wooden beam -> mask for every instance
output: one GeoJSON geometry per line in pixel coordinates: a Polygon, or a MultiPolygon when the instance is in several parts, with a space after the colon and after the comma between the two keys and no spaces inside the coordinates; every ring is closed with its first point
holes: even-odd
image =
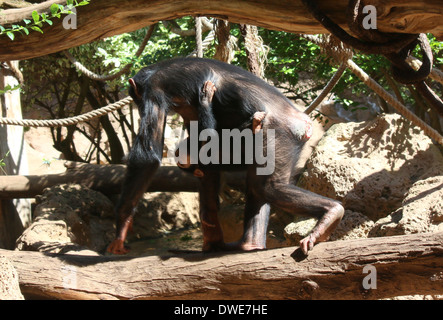
{"type": "MultiPolygon", "coordinates": [[[[37,195],[42,194],[44,189],[58,184],[73,183],[78,183],[105,194],[120,194],[121,188],[126,170],[126,165],[104,165],[84,164],[72,162],[67,162],[67,172],[58,174],[18,176],[1,176],[0,183],[0,199],[29,198],[33,198],[37,195]]],[[[194,177],[191,173],[186,172],[175,166],[162,166],[157,171],[150,186],[147,191],[150,192],[156,191],[181,192],[194,192],[198,191],[198,178],[194,177]]],[[[224,174],[226,184],[234,187],[243,188],[245,181],[245,172],[228,172],[224,174]]]]}
{"type": "MultiPolygon", "coordinates": [[[[165,1],[161,0],[93,0],[89,5],[77,8],[77,30],[64,29],[62,19],[54,19],[54,24],[43,28],[44,33],[34,32],[27,36],[19,34],[13,42],[5,35],[0,38],[0,61],[28,59],[64,50],[107,37],[139,29],[162,20],[168,20],[190,15],[195,16],[202,15],[222,18],[231,22],[251,24],[271,29],[297,33],[326,33],[325,29],[311,17],[299,0],[276,1],[272,0],[212,0],[208,1],[178,0],[165,1]]],[[[440,22],[443,16],[443,6],[440,0],[413,0],[409,1],[397,0],[373,0],[369,2],[377,8],[377,28],[383,32],[418,33],[432,33],[438,37],[443,37],[443,26],[440,22]]],[[[31,19],[31,12],[37,8],[40,12],[48,11],[51,4],[65,1],[56,0],[45,2],[36,6],[19,9],[4,10],[0,16],[0,26],[19,22],[26,18],[31,19]]],[[[341,26],[346,28],[346,9],[348,0],[318,0],[319,7],[341,26]]]]}
{"type": "Polygon", "coordinates": [[[298,248],[292,247],[244,253],[220,253],[208,254],[198,253],[164,256],[132,257],[65,255],[51,255],[34,252],[0,250],[0,254],[11,261],[18,273],[21,290],[25,297],[65,299],[345,299],[376,299],[415,294],[443,294],[443,232],[378,238],[329,242],[317,244],[307,258],[301,255],[298,248]],[[366,281],[373,289],[363,288],[364,278],[371,275],[371,281],[366,281]],[[363,272],[363,268],[370,264],[375,270],[363,272]]]}

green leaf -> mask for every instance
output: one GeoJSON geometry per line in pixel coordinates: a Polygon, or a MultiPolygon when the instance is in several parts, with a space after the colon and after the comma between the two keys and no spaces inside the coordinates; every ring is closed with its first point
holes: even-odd
{"type": "Polygon", "coordinates": [[[28,19],[24,19],[22,20],[26,23],[24,24],[30,24],[31,22],[32,21],[28,19]]]}
{"type": "Polygon", "coordinates": [[[45,22],[52,26],[53,24],[53,22],[51,20],[47,19],[46,18],[45,22]]]}
{"type": "Polygon", "coordinates": [[[31,29],[39,32],[43,34],[43,31],[37,26],[32,26],[31,29]]]}
{"type": "Polygon", "coordinates": [[[23,26],[23,31],[27,34],[25,35],[29,35],[29,31],[28,28],[24,27],[23,26]]]}
{"type": "Polygon", "coordinates": [[[54,4],[51,5],[50,10],[52,15],[53,15],[57,14],[60,9],[59,5],[54,3],[54,4]]]}
{"type": "Polygon", "coordinates": [[[13,32],[8,32],[6,33],[8,37],[12,40],[14,40],[15,36],[13,32]]]}
{"type": "Polygon", "coordinates": [[[38,23],[40,21],[40,17],[37,11],[33,10],[35,11],[32,11],[32,18],[34,21],[34,23],[38,23]]]}

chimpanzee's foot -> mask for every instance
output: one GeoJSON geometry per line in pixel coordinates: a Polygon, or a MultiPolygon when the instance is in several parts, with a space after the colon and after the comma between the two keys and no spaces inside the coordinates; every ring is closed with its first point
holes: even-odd
{"type": "Polygon", "coordinates": [[[225,244],[225,250],[230,251],[238,250],[240,251],[244,251],[263,250],[267,248],[261,245],[257,245],[252,243],[247,243],[240,240],[240,241],[233,242],[225,244]]]}
{"type": "Polygon", "coordinates": [[[203,251],[206,252],[210,252],[231,251],[246,251],[261,250],[266,249],[262,246],[260,246],[242,242],[243,241],[238,241],[236,242],[227,243],[221,242],[217,242],[207,243],[203,245],[203,251]]]}
{"type": "Polygon", "coordinates": [[[252,129],[253,133],[255,134],[262,129],[263,121],[264,120],[266,116],[266,112],[255,112],[253,116],[252,129]]]}
{"type": "Polygon", "coordinates": [[[128,216],[126,217],[121,217],[122,221],[120,222],[121,226],[119,232],[116,237],[111,244],[107,247],[107,252],[115,254],[126,254],[130,251],[129,248],[124,246],[124,242],[126,238],[128,232],[131,232],[133,228],[133,216],[128,216]]]}
{"type": "Polygon", "coordinates": [[[115,239],[109,246],[108,245],[107,252],[114,254],[120,254],[118,255],[126,254],[130,251],[129,248],[124,246],[124,241],[121,239],[115,239]]]}
{"type": "Polygon", "coordinates": [[[327,212],[320,220],[317,225],[309,235],[300,241],[300,247],[304,254],[307,255],[309,251],[313,249],[315,243],[324,241],[328,240],[331,234],[335,229],[341,220],[344,213],[344,209],[341,205],[337,203],[334,207],[327,212]]]}
{"type": "Polygon", "coordinates": [[[202,89],[202,94],[201,101],[202,105],[209,105],[212,101],[212,99],[217,89],[211,80],[207,80],[204,85],[202,89]]]}
{"type": "Polygon", "coordinates": [[[204,242],[202,250],[204,252],[215,252],[226,251],[225,247],[225,243],[222,241],[218,241],[216,242],[204,242]]]}

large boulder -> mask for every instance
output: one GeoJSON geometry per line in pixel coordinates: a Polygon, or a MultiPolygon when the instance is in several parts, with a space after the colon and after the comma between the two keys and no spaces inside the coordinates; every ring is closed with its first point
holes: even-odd
{"type": "MultiPolygon", "coordinates": [[[[62,252],[72,252],[81,250],[83,254],[93,254],[97,252],[103,252],[107,246],[115,237],[115,226],[114,203],[101,193],[77,184],[64,184],[45,189],[42,195],[37,198],[37,205],[34,212],[34,220],[30,227],[26,229],[18,240],[16,245],[18,250],[27,250],[57,253],[62,252]]],[[[174,193],[168,192],[162,193],[146,193],[144,197],[138,204],[132,232],[128,232],[128,241],[135,241],[141,239],[160,237],[169,231],[193,226],[199,222],[198,213],[198,195],[194,193],[174,193]]]]}
{"type": "Polygon", "coordinates": [[[37,205],[34,211],[34,220],[30,227],[26,229],[16,243],[17,249],[50,252],[59,252],[68,248],[78,250],[82,248],[88,248],[94,251],[102,250],[111,240],[114,234],[113,227],[113,204],[105,195],[78,184],[64,184],[45,189],[42,195],[36,198],[37,205]]]}
{"type": "Polygon", "coordinates": [[[137,206],[137,213],[134,219],[133,230],[128,236],[128,240],[132,241],[145,238],[154,238],[172,230],[176,230],[196,226],[199,222],[199,202],[197,193],[181,192],[153,192],[146,193],[137,206]]]}
{"type": "MultiPolygon", "coordinates": [[[[344,240],[364,238],[368,237],[374,225],[374,222],[361,213],[346,210],[344,215],[340,223],[331,235],[330,239],[331,241],[340,240],[344,240]]],[[[296,217],[293,222],[287,225],[284,229],[284,235],[289,245],[294,246],[298,246],[301,239],[305,238],[310,233],[317,223],[319,221],[315,218],[303,217],[296,217]]]]}
{"type": "Polygon", "coordinates": [[[15,269],[9,260],[4,257],[0,257],[0,300],[25,300],[20,290],[19,286],[18,275],[15,269]]]}
{"type": "Polygon", "coordinates": [[[443,176],[437,176],[416,182],[409,191],[403,201],[403,206],[388,216],[377,221],[370,233],[370,237],[379,236],[387,236],[429,232],[443,231],[443,176]]]}
{"type": "Polygon", "coordinates": [[[418,181],[443,174],[443,157],[439,150],[423,132],[398,115],[392,114],[383,114],[372,121],[356,123],[342,123],[332,126],[316,147],[299,182],[299,186],[325,196],[342,201],[346,209],[362,213],[374,221],[387,216],[402,206],[405,197],[411,187],[418,181]]]}

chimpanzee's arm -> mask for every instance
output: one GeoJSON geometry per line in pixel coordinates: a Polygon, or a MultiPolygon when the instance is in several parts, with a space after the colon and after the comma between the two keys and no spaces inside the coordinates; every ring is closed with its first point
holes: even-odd
{"type": "Polygon", "coordinates": [[[141,120],[139,132],[129,155],[126,176],[119,202],[116,208],[117,227],[115,240],[109,246],[107,251],[116,254],[123,254],[129,252],[124,246],[124,242],[128,231],[132,226],[132,220],[134,213],[134,208],[148,187],[156,171],[160,165],[162,157],[163,143],[163,134],[166,117],[166,110],[151,100],[147,100],[144,104],[143,118],[141,120]]]}

